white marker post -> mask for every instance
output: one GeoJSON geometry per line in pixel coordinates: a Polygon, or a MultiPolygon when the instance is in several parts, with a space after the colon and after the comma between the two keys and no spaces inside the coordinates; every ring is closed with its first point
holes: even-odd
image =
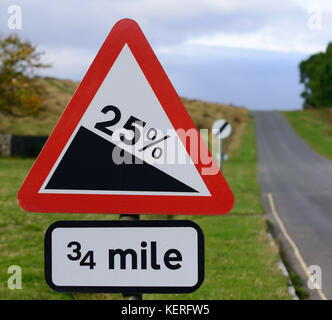
{"type": "Polygon", "coordinates": [[[219,160],[220,168],[221,173],[222,171],[223,154],[222,151],[222,140],[230,136],[232,129],[231,125],[224,119],[219,119],[213,123],[212,130],[212,134],[219,139],[220,145],[220,162],[219,160]]]}

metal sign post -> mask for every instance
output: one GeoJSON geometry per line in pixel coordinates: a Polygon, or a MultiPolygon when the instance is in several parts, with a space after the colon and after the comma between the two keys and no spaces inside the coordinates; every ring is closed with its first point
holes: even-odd
{"type": "Polygon", "coordinates": [[[220,139],[219,142],[220,149],[219,152],[220,157],[219,166],[221,173],[222,171],[223,159],[222,144],[222,139],[220,139]]]}
{"type": "MultiPolygon", "coordinates": [[[[119,219],[122,220],[132,221],[136,221],[140,220],[140,216],[137,214],[120,214],[120,215],[119,219]]],[[[131,294],[127,293],[129,294],[122,294],[124,299],[127,300],[143,300],[143,295],[138,293],[139,294],[131,294]]]]}

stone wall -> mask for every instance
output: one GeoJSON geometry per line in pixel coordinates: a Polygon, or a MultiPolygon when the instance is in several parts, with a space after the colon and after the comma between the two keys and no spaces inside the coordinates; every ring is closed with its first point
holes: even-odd
{"type": "Polygon", "coordinates": [[[44,136],[26,136],[12,135],[0,134],[0,156],[5,156],[28,157],[37,157],[45,143],[48,137],[44,136]]]}
{"type": "Polygon", "coordinates": [[[11,153],[11,135],[4,134],[0,134],[0,155],[9,156],[11,153]]]}

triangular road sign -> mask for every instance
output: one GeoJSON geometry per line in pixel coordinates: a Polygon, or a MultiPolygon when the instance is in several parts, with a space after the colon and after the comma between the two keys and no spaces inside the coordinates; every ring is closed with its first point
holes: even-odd
{"type": "Polygon", "coordinates": [[[135,20],[125,19],[118,22],[111,31],[52,133],[23,184],[18,194],[18,200],[21,207],[27,211],[38,212],[164,214],[224,214],[231,210],[234,202],[233,194],[230,189],[198,133],[195,126],[135,20]]]}

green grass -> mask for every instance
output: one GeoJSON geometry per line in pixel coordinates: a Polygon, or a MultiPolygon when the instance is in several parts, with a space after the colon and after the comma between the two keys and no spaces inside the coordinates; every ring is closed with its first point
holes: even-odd
{"type": "Polygon", "coordinates": [[[289,121],[299,136],[303,138],[309,145],[314,150],[324,156],[332,160],[332,108],[328,109],[309,110],[297,111],[288,111],[283,113],[289,121]]]}
{"type": "MultiPolygon", "coordinates": [[[[194,216],[188,217],[180,216],[175,219],[189,218],[199,224],[205,233],[205,251],[206,257],[205,280],[202,286],[194,294],[176,295],[144,295],[144,299],[290,299],[287,289],[287,280],[280,272],[277,266],[278,256],[276,250],[270,245],[266,230],[266,223],[262,214],[263,210],[260,202],[258,185],[256,178],[256,151],[253,124],[251,119],[241,138],[238,146],[230,155],[230,159],[224,163],[224,173],[232,188],[236,199],[234,210],[226,216],[194,216]]],[[[33,159],[0,158],[0,292],[0,299],[119,299],[121,295],[92,295],[86,294],[82,295],[61,294],[53,291],[46,285],[43,274],[43,237],[48,226],[56,220],[93,219],[118,219],[117,215],[50,214],[27,213],[20,209],[16,200],[16,195],[19,187],[33,163],[33,159]],[[22,267],[23,277],[23,290],[9,290],[7,286],[8,275],[7,270],[10,265],[18,265],[22,267]]],[[[143,218],[154,218],[149,215],[143,218]]]]}

